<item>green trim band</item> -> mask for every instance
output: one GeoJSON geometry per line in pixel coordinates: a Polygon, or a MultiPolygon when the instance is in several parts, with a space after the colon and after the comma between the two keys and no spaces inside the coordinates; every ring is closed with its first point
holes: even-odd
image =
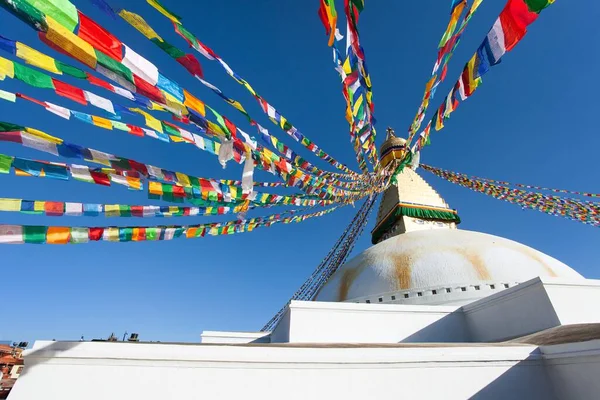
{"type": "Polygon", "coordinates": [[[384,219],[372,232],[372,243],[375,245],[388,229],[392,227],[399,217],[404,216],[434,221],[453,222],[459,225],[461,221],[456,211],[448,209],[447,211],[416,206],[402,206],[398,204],[393,211],[388,214],[384,219]]]}

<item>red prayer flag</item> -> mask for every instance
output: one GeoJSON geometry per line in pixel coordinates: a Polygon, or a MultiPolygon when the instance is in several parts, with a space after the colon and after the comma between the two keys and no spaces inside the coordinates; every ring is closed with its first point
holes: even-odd
{"type": "Polygon", "coordinates": [[[55,88],[55,92],[60,96],[68,98],[74,101],[84,105],[88,104],[83,90],[81,89],[53,78],[52,79],[55,88]]]}
{"type": "Polygon", "coordinates": [[[90,241],[100,241],[102,238],[104,230],[104,228],[100,227],[90,227],[88,231],[88,237],[90,241]]]}
{"type": "Polygon", "coordinates": [[[176,197],[186,197],[185,191],[183,186],[172,185],[173,192],[173,196],[176,197]]]}
{"type": "Polygon", "coordinates": [[[134,85],[135,83],[137,93],[145,96],[162,104],[165,104],[165,99],[163,95],[159,90],[159,89],[149,83],[141,78],[134,74],[134,85]]]}
{"type": "Polygon", "coordinates": [[[44,208],[46,215],[51,216],[62,216],[64,213],[64,204],[61,202],[46,201],[45,203],[44,201],[44,208]]]}
{"type": "Polygon", "coordinates": [[[186,68],[192,75],[202,78],[204,77],[202,68],[199,61],[194,55],[190,54],[186,54],[185,56],[177,58],[176,61],[186,68]]]}
{"type": "Polygon", "coordinates": [[[510,51],[524,37],[527,32],[527,26],[537,19],[538,14],[534,12],[530,12],[528,7],[524,0],[508,0],[507,4],[499,16],[504,34],[504,42],[506,51],[510,51]]]}
{"type": "Polygon", "coordinates": [[[90,170],[90,174],[94,181],[94,183],[106,186],[110,186],[110,179],[108,175],[107,174],[96,171],[90,170]]]}
{"type": "Polygon", "coordinates": [[[108,56],[118,61],[123,61],[122,43],[118,39],[105,29],[82,13],[78,11],[79,17],[79,30],[77,34],[80,38],[92,45],[96,49],[102,52],[108,56]]]}
{"type": "Polygon", "coordinates": [[[143,217],[143,206],[132,206],[130,207],[131,213],[131,215],[135,217],[143,217]]]}
{"type": "Polygon", "coordinates": [[[21,133],[20,131],[11,131],[9,132],[0,132],[0,141],[5,142],[9,142],[22,144],[22,140],[21,133]]]}
{"type": "Polygon", "coordinates": [[[327,5],[325,4],[325,0],[321,0],[320,2],[320,6],[318,12],[319,17],[326,31],[326,35],[329,35],[331,32],[331,27],[328,18],[327,10],[326,9],[327,5]]]}
{"type": "Polygon", "coordinates": [[[96,86],[102,87],[113,92],[114,92],[114,90],[111,84],[88,73],[87,74],[87,80],[92,84],[96,86]]]}
{"type": "Polygon", "coordinates": [[[440,76],[440,81],[444,81],[447,73],[448,65],[449,64],[446,64],[443,69],[440,76]]]}
{"type": "Polygon", "coordinates": [[[130,130],[130,133],[136,136],[144,137],[144,133],[143,130],[139,127],[133,125],[127,124],[127,126],[130,130]]]}

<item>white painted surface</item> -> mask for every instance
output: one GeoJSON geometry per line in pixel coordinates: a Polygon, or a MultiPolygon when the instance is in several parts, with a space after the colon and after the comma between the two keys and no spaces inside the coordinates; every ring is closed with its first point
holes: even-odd
{"type": "Polygon", "coordinates": [[[600,280],[571,280],[544,278],[542,280],[545,289],[552,303],[552,305],[562,325],[571,324],[600,322],[600,307],[596,306],[600,304],[600,280]]]}
{"type": "Polygon", "coordinates": [[[587,323],[600,323],[600,310],[591,304],[600,304],[600,281],[580,279],[576,280],[549,278],[536,278],[474,302],[462,307],[469,330],[474,341],[479,342],[488,342],[501,341],[523,336],[560,325],[587,323]]]}
{"type": "Polygon", "coordinates": [[[276,327],[270,342],[313,343],[388,343],[411,342],[470,342],[463,315],[457,307],[397,305],[393,304],[366,304],[310,302],[292,301],[283,322],[276,327]]]}
{"type": "Polygon", "coordinates": [[[523,282],[539,276],[544,277],[557,277],[567,279],[583,279],[580,274],[561,262],[551,257],[524,245],[504,238],[472,231],[442,229],[429,231],[416,231],[393,237],[369,248],[341,267],[331,278],[316,297],[316,301],[341,301],[390,292],[464,283],[477,284],[489,281],[506,282],[523,282]]]}
{"type": "Polygon", "coordinates": [[[560,325],[560,322],[556,314],[540,279],[536,278],[469,304],[462,307],[469,329],[474,340],[478,342],[490,342],[506,340],[523,336],[560,325]]]}
{"type": "Polygon", "coordinates": [[[573,400],[597,400],[600,396],[600,340],[595,340],[579,343],[573,343],[550,346],[541,346],[540,350],[543,354],[549,377],[559,398],[573,400]]]}
{"type": "Polygon", "coordinates": [[[142,399],[146,400],[217,399],[282,399],[290,400],[301,399],[375,399],[379,398],[462,399],[472,398],[493,399],[554,399],[540,356],[534,346],[418,348],[294,348],[263,346],[172,345],[167,344],[63,342],[36,342],[33,349],[25,353],[26,371],[17,382],[9,400],[53,399],[70,400],[142,399]]]}
{"type": "Polygon", "coordinates": [[[234,344],[257,343],[267,343],[271,340],[269,338],[270,332],[237,332],[215,331],[204,331],[201,335],[201,343],[212,344],[234,344]]]}

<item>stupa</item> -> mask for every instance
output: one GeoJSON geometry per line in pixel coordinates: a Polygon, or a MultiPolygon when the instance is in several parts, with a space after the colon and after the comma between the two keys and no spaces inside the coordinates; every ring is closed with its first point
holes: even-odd
{"type": "MultiPolygon", "coordinates": [[[[580,274],[560,261],[522,244],[493,235],[457,229],[460,222],[459,214],[409,165],[397,176],[397,184],[391,186],[384,192],[378,212],[376,225],[372,232],[373,246],[360,254],[339,269],[315,297],[316,301],[348,301],[374,303],[461,305],[536,277],[559,277],[571,279],[582,278],[580,274]]],[[[382,169],[402,157],[405,150],[406,141],[394,135],[394,131],[388,128],[388,136],[380,149],[382,169]]]]}
{"type": "MultiPolygon", "coordinates": [[[[270,332],[241,332],[203,331],[200,343],[59,342],[39,341],[24,353],[25,369],[8,400],[55,398],[66,400],[144,399],[151,400],[200,398],[215,399],[339,399],[408,398],[433,399],[597,399],[600,394],[600,281],[586,279],[567,265],[530,247],[497,236],[458,229],[459,214],[414,170],[416,163],[400,172],[397,183],[384,192],[372,236],[374,245],[338,269],[311,301],[291,301],[276,327],[270,332]]],[[[382,164],[397,163],[407,143],[390,132],[381,150],[382,164]]]]}

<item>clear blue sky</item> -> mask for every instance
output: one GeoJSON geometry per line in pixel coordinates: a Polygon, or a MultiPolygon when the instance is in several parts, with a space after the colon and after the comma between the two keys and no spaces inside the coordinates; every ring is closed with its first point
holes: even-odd
{"type": "MultiPolygon", "coordinates": [[[[0,250],[4,319],[0,325],[0,340],[106,338],[110,333],[139,332],[141,340],[198,341],[201,330],[258,330],[294,292],[331,247],[356,210],[348,208],[319,219],[231,236],[155,243],[96,243],[74,246],[3,246],[0,250]]],[[[432,144],[421,156],[425,163],[453,170],[501,180],[600,193],[596,175],[599,141],[596,119],[600,84],[594,72],[600,68],[600,56],[593,50],[600,39],[597,27],[598,4],[578,0],[560,1],[543,12],[522,43],[484,77],[483,86],[453,114],[443,131],[432,134],[432,144]]],[[[183,16],[186,27],[217,52],[304,133],[341,161],[356,167],[348,139],[341,88],[317,13],[318,1],[242,0],[204,2],[164,0],[164,4],[183,16]]],[[[388,124],[402,134],[412,121],[435,58],[436,46],[447,21],[451,1],[429,0],[410,1],[368,0],[359,25],[373,83],[380,142],[388,124]]],[[[556,257],[590,278],[599,278],[599,232],[596,228],[530,211],[454,186],[425,172],[425,176],[461,215],[464,229],[482,231],[516,240],[556,257]]],[[[75,143],[195,175],[239,179],[242,168],[233,164],[223,171],[214,157],[188,146],[168,144],[61,119],[30,103],[0,103],[0,119],[38,128],[75,143]]],[[[144,192],[131,192],[121,187],[106,188],[83,183],[1,176],[0,197],[68,201],[149,204],[144,192]]],[[[249,133],[253,130],[227,105],[188,75],[186,71],[124,22],[111,20],[86,0],[75,1],[84,13],[111,29],[118,37],[249,133]]],[[[505,0],[486,0],[471,23],[451,63],[446,84],[438,89],[438,105],[503,8],[505,0]]],[[[198,223],[208,218],[158,220],[44,217],[1,213],[0,223],[79,225],[198,223]]],[[[216,65],[200,57],[207,78],[239,101],[265,126],[270,126],[252,97],[216,65]]],[[[73,63],[42,45],[33,31],[2,9],[0,33],[73,63]]],[[[127,5],[145,17],[166,40],[183,48],[187,45],[174,33],[169,22],[140,0],[127,5]]],[[[21,92],[84,112],[86,108],[48,92],[37,90],[7,79],[0,88],[21,92]]],[[[0,153],[53,160],[44,154],[0,142],[0,153]]],[[[362,251],[370,245],[370,235],[364,234],[354,252],[362,251]]],[[[292,141],[272,125],[271,131],[291,146],[292,141]]],[[[105,90],[84,86],[98,94],[111,97],[105,90]]],[[[267,174],[258,173],[256,179],[271,179],[267,174]]],[[[134,117],[126,117],[128,122],[141,123],[134,117]]],[[[110,97],[126,105],[123,98],[110,97]]],[[[373,217],[366,232],[373,228],[373,217]]]]}

